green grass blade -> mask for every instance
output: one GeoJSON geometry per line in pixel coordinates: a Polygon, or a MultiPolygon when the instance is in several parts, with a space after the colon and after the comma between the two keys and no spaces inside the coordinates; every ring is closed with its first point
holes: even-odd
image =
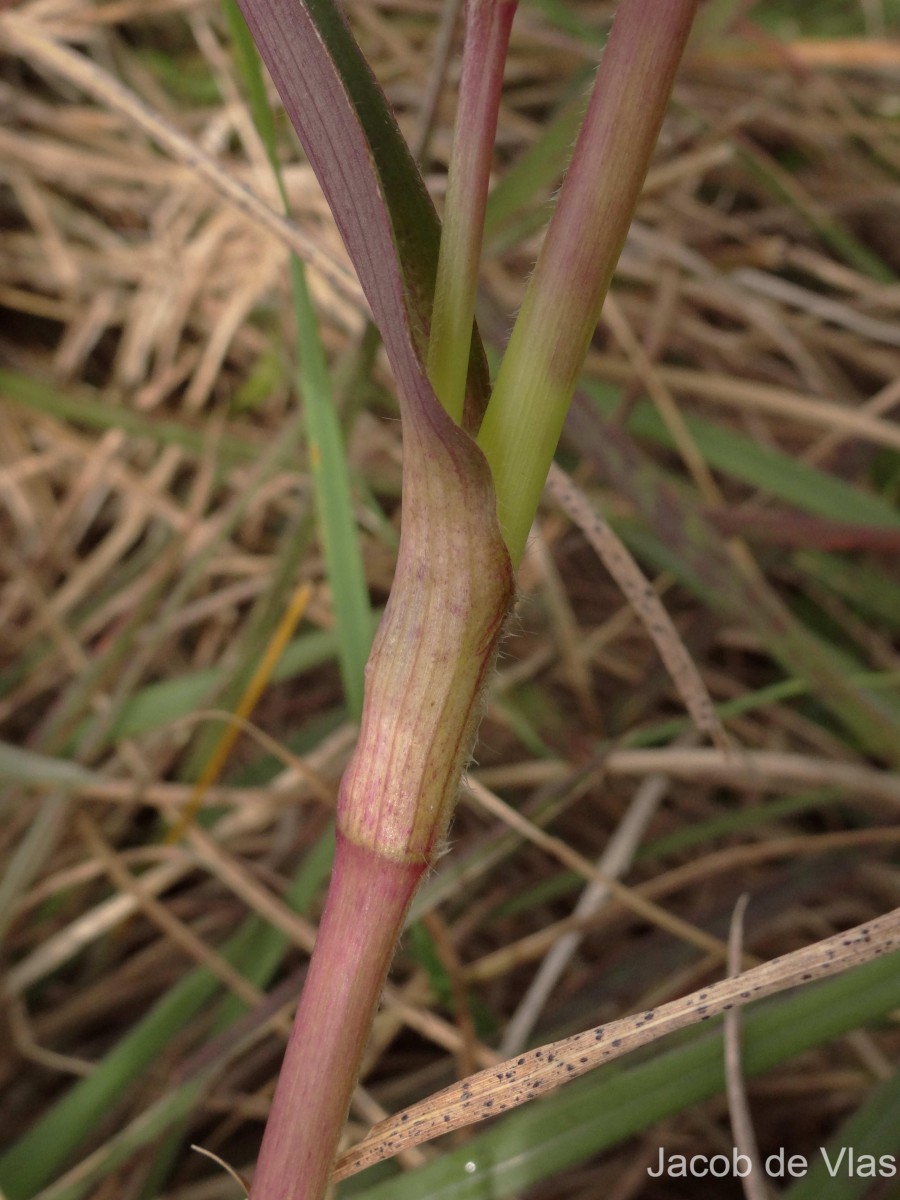
{"type": "MultiPolygon", "coordinates": [[[[162,727],[189,714],[205,703],[226,681],[225,667],[213,667],[186,673],[180,676],[147,685],[123,704],[110,729],[110,738],[114,740],[137,736],[162,727]]],[[[305,632],[292,640],[272,674],[272,682],[278,682],[293,678],[334,659],[337,653],[338,645],[335,630],[305,632]]]]}
{"type": "Polygon", "coordinates": [[[145,1146],[164,1135],[171,1123],[187,1116],[211,1077],[215,1075],[214,1069],[208,1069],[201,1077],[180,1089],[173,1095],[167,1095],[148,1105],[129,1123],[116,1133],[75,1172],[69,1173],[37,1193],[29,1193],[29,1200],[80,1200],[84,1197],[98,1194],[98,1184],[145,1146]]]}
{"type": "MultiPolygon", "coordinates": [[[[0,395],[15,403],[77,425],[99,430],[118,429],[137,437],[145,437],[157,444],[176,446],[196,455],[202,455],[209,443],[209,433],[179,421],[167,420],[116,404],[91,392],[85,387],[70,388],[64,393],[50,383],[10,370],[0,370],[0,395]]],[[[231,433],[216,439],[216,458],[219,471],[254,460],[262,448],[258,442],[258,434],[249,433],[245,440],[231,433]]]]}
{"type": "MultiPolygon", "coordinates": [[[[894,505],[875,494],[863,491],[839,478],[710,421],[688,416],[685,423],[697,448],[709,466],[739,481],[761,490],[806,512],[844,522],[890,528],[900,527],[900,515],[894,505]]],[[[671,450],[677,447],[655,407],[645,400],[634,406],[627,423],[628,430],[635,436],[671,450]]],[[[605,416],[612,417],[619,403],[620,389],[586,382],[584,389],[605,416]]]]}
{"type": "Polygon", "coordinates": [[[76,763],[15,746],[6,742],[0,742],[0,783],[16,783],[36,787],[47,787],[54,786],[73,789],[98,779],[98,775],[76,763]]]}
{"type": "Polygon", "coordinates": [[[811,550],[795,553],[794,561],[805,577],[818,581],[847,601],[867,619],[878,623],[889,630],[900,633],[900,586],[888,571],[866,563],[811,550]]]}
{"type": "Polygon", "coordinates": [[[365,666],[370,652],[375,625],[366,582],[360,544],[353,512],[349,471],[317,323],[300,260],[292,256],[291,271],[299,356],[298,385],[305,402],[310,465],[338,636],[338,655],[350,714],[358,719],[362,711],[365,666]]]}

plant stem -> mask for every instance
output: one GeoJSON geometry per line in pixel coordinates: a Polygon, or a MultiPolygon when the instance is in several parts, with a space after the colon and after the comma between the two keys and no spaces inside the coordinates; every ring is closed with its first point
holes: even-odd
{"type": "Polygon", "coordinates": [[[425,863],[392,862],[338,834],[333,874],[325,910],[270,1113],[251,1189],[251,1200],[311,1200],[325,1193],[361,1058],[382,987],[410,901],[426,868],[425,863]],[[304,1113],[305,1128],[298,1128],[297,1113],[304,1113]]]}
{"type": "Polygon", "coordinates": [[[374,1010],[413,891],[436,853],[455,805],[460,775],[470,751],[483,693],[512,597],[512,573],[497,523],[487,467],[472,443],[434,401],[428,416],[410,408],[404,434],[404,505],[399,558],[392,591],[367,668],[365,703],[357,748],[342,781],[337,815],[338,851],[323,922],[291,1036],[251,1192],[252,1200],[319,1200],[325,1189],[374,1010]]]}
{"type": "MultiPolygon", "coordinates": [[[[565,191],[511,344],[509,377],[517,384],[532,371],[523,418],[507,384],[483,445],[491,463],[436,399],[422,366],[432,295],[427,273],[415,273],[416,248],[403,231],[430,228],[428,220],[402,217],[419,184],[402,152],[383,154],[386,128],[372,80],[332,0],[240,0],[332,207],[382,333],[396,379],[403,422],[403,516],[399,557],[390,599],[369,660],[359,742],[340,789],[336,867],[318,942],[279,1082],[252,1190],[253,1200],[320,1200],[325,1189],[372,1016],[411,896],[445,834],[473,740],[483,692],[514,594],[509,545],[520,555],[568,401],[646,170],[693,8],[693,0],[625,0],[607,54],[611,64],[598,84],[565,191]],[[525,463],[528,486],[518,491],[509,484],[525,463]],[[505,452],[510,414],[521,435],[505,452]],[[527,353],[530,340],[538,349],[538,361],[527,353]],[[500,484],[498,505],[491,465],[500,484]]],[[[465,103],[484,106],[461,121],[455,188],[475,187],[477,193],[449,204],[457,229],[447,237],[456,370],[466,363],[490,152],[512,0],[470,0],[471,38],[465,103]],[[455,284],[450,269],[456,252],[466,259],[455,284]]],[[[450,403],[458,420],[461,410],[458,379],[450,403]]]]}
{"type": "Polygon", "coordinates": [[[428,374],[440,403],[458,424],[462,419],[487,197],[505,63],[511,27],[518,0],[467,0],[465,15],[465,37],[461,80],[441,239],[428,356],[428,374]]]}
{"type": "Polygon", "coordinates": [[[641,190],[697,4],[695,0],[621,0],[570,166],[508,346],[477,440],[491,466],[498,499],[498,514],[514,565],[519,562],[572,395],[641,190]]]}

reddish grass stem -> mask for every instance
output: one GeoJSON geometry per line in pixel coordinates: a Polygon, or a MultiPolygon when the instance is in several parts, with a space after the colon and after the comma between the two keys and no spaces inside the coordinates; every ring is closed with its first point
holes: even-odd
{"type": "Polygon", "coordinates": [[[491,466],[498,499],[498,513],[514,564],[518,564],[578,378],[641,191],[697,5],[697,0],[621,0],[568,170],[506,351],[477,440],[491,466]]]}
{"type": "Polygon", "coordinates": [[[410,901],[426,868],[424,863],[394,863],[338,834],[333,876],[314,952],[280,1075],[251,1188],[251,1200],[311,1200],[325,1193],[361,1058],[382,987],[410,901]],[[306,1129],[298,1128],[298,1113],[303,1113],[306,1129]]]}

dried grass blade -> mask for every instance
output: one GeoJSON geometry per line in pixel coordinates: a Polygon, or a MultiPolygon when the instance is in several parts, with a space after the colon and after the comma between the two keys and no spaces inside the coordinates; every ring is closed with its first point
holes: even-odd
{"type": "Polygon", "coordinates": [[[343,265],[298,227],[277,213],[248,188],[230,175],[193,141],[182,134],[112,76],[85,57],[44,33],[38,24],[13,13],[5,13],[0,18],[0,29],[8,47],[73,84],[111,109],[124,115],[174,158],[196,171],[215,192],[246,216],[270,232],[321,273],[336,290],[357,307],[362,306],[359,286],[343,265]]]}
{"type": "Polygon", "coordinates": [[[671,1033],[792,987],[843,972],[900,948],[900,908],[887,914],[767,963],[644,1013],[626,1017],[530,1051],[471,1076],[377,1125],[365,1140],[339,1158],[333,1179],[341,1180],[404,1149],[496,1115],[551,1092],[564,1083],[671,1033]]]}
{"type": "Polygon", "coordinates": [[[718,747],[727,751],[729,743],[701,675],[663,604],[626,547],[562,468],[553,462],[548,475],[546,488],[573,523],[580,529],[624,594],[655,644],[675,686],[698,730],[711,737],[718,747]]]}

